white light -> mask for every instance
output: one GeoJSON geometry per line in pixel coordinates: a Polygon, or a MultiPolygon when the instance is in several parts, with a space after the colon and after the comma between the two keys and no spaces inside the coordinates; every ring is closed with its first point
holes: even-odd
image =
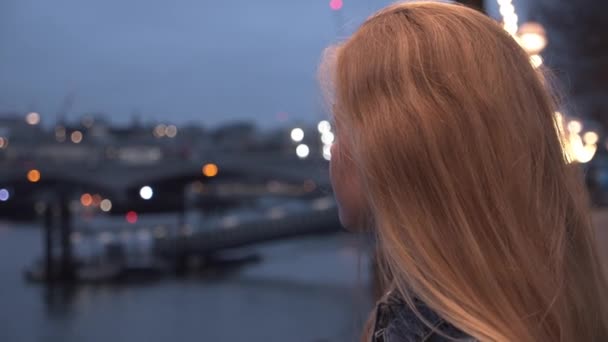
{"type": "Polygon", "coordinates": [[[153,131],[153,135],[158,138],[165,136],[167,126],[163,124],[160,124],[156,126],[153,131]]]}
{"type": "Polygon", "coordinates": [[[566,137],[563,144],[566,157],[568,162],[586,163],[592,160],[597,150],[597,144],[599,137],[596,132],[586,132],[581,139],[580,131],[582,128],[582,123],[576,120],[571,120],[568,125],[568,130],[571,132],[566,137]]]}
{"type": "Polygon", "coordinates": [[[151,199],[153,196],[153,191],[151,187],[149,186],[145,186],[140,189],[140,195],[142,199],[147,200],[151,199]]]}
{"type": "Polygon", "coordinates": [[[177,127],[174,125],[170,125],[166,127],[165,131],[165,135],[170,138],[174,138],[177,134],[177,127]]]}
{"type": "Polygon", "coordinates": [[[331,132],[324,132],[321,137],[321,141],[325,144],[332,144],[334,141],[334,134],[331,132]]]}
{"type": "Polygon", "coordinates": [[[112,206],[112,204],[110,200],[109,199],[105,199],[101,201],[100,206],[101,210],[105,212],[109,212],[111,210],[112,206]]]}
{"type": "Polygon", "coordinates": [[[502,6],[500,6],[499,11],[502,16],[508,16],[515,13],[515,9],[513,5],[511,3],[507,3],[502,6]]]}
{"type": "Polygon", "coordinates": [[[588,131],[590,132],[586,132],[583,136],[583,141],[588,145],[594,145],[598,143],[599,138],[598,134],[592,131],[588,131]]]}
{"type": "Polygon", "coordinates": [[[546,38],[538,34],[534,33],[521,34],[520,38],[521,46],[529,53],[538,53],[543,50],[546,45],[546,38]]]}
{"type": "Polygon", "coordinates": [[[518,17],[515,12],[515,8],[513,5],[511,0],[497,0],[499,7],[499,11],[502,17],[503,21],[503,28],[511,35],[515,37],[518,30],[518,17]]]}
{"type": "Polygon", "coordinates": [[[534,55],[530,56],[530,61],[534,68],[538,68],[539,67],[543,64],[543,60],[541,56],[539,55],[534,55]]]}
{"type": "Polygon", "coordinates": [[[538,54],[545,48],[547,44],[547,40],[546,33],[544,28],[541,24],[534,22],[527,22],[522,24],[518,32],[519,42],[522,47],[531,55],[538,54]]]}
{"type": "Polygon", "coordinates": [[[517,24],[515,23],[506,23],[504,26],[505,31],[506,31],[513,36],[516,34],[517,30],[517,24]]]}
{"type": "Polygon", "coordinates": [[[323,133],[322,134],[330,131],[331,129],[331,125],[327,120],[323,120],[319,122],[317,126],[319,133],[323,133]]]}
{"type": "Polygon", "coordinates": [[[579,134],[582,130],[583,127],[581,122],[577,120],[573,120],[568,123],[567,128],[571,133],[575,134],[579,134]]]}
{"type": "Polygon", "coordinates": [[[301,144],[297,146],[296,151],[297,156],[302,159],[303,159],[309,156],[310,150],[308,146],[304,144],[301,144]]]}
{"type": "Polygon", "coordinates": [[[38,113],[34,112],[31,112],[26,115],[26,122],[30,125],[36,125],[40,123],[40,116],[38,113]]]}
{"type": "Polygon", "coordinates": [[[323,157],[324,159],[329,161],[331,158],[331,145],[324,145],[323,148],[323,157]]]}
{"type": "Polygon", "coordinates": [[[303,140],[304,136],[304,131],[300,128],[293,128],[291,132],[291,139],[295,142],[300,142],[303,140]]]}

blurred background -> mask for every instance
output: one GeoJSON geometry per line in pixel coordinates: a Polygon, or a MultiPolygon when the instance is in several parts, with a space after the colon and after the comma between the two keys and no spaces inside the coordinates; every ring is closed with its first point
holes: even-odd
{"type": "MultiPolygon", "coordinates": [[[[368,16],[391,2],[381,0],[249,1],[71,0],[1,0],[0,15],[0,341],[82,341],[355,341],[374,301],[373,244],[370,237],[342,233],[327,174],[333,131],[315,76],[323,48],[347,37],[368,16]]],[[[602,16],[608,4],[600,0],[563,1],[553,0],[461,0],[493,17],[528,51],[534,67],[548,66],[563,84],[564,107],[555,114],[562,127],[565,149],[572,163],[583,169],[594,206],[594,218],[597,229],[608,225],[608,167],[606,131],[608,127],[608,23],[602,16]]],[[[598,229],[603,246],[608,242],[607,229],[598,229]]]]}

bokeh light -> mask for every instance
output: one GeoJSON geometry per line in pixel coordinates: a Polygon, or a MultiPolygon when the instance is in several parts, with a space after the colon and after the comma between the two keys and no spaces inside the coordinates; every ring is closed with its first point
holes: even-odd
{"type": "Polygon", "coordinates": [[[174,138],[177,134],[177,127],[174,125],[170,125],[166,127],[165,131],[165,135],[170,138],[174,138]]]}
{"type": "Polygon", "coordinates": [[[202,171],[203,174],[208,177],[213,177],[217,175],[219,171],[218,167],[216,164],[212,163],[208,163],[203,166],[202,171]]]}
{"type": "Polygon", "coordinates": [[[321,137],[321,142],[322,140],[323,144],[329,145],[333,143],[335,138],[333,133],[331,132],[324,132],[321,137]]]}
{"type": "Polygon", "coordinates": [[[108,199],[103,199],[100,204],[100,206],[101,210],[105,212],[109,212],[111,210],[112,206],[112,202],[108,199]]]}
{"type": "Polygon", "coordinates": [[[86,207],[91,206],[93,203],[93,197],[88,193],[86,193],[82,195],[80,199],[81,204],[86,207]]]}
{"type": "Polygon", "coordinates": [[[139,194],[142,199],[147,200],[151,199],[153,196],[153,189],[149,186],[143,186],[140,190],[139,194]]]}
{"type": "Polygon", "coordinates": [[[296,151],[297,156],[302,159],[307,158],[310,152],[310,151],[309,147],[305,144],[301,144],[297,146],[296,151]]]}
{"type": "Polygon", "coordinates": [[[329,4],[331,9],[335,11],[342,9],[343,5],[343,1],[341,0],[331,0],[329,4]]]}
{"type": "Polygon", "coordinates": [[[543,60],[541,56],[539,55],[534,55],[530,56],[530,61],[533,67],[536,68],[540,67],[543,63],[543,60]]]}
{"type": "Polygon", "coordinates": [[[331,145],[324,145],[323,148],[323,158],[328,161],[331,160],[331,145]]]}
{"type": "Polygon", "coordinates": [[[323,120],[318,123],[317,128],[320,134],[322,134],[331,131],[331,125],[327,120],[323,120]]]}
{"type": "Polygon", "coordinates": [[[78,144],[82,141],[83,137],[83,136],[82,132],[78,131],[74,131],[73,133],[72,131],[70,138],[71,136],[71,141],[76,144],[78,144]]]}
{"type": "Polygon", "coordinates": [[[158,138],[165,136],[165,131],[166,133],[167,126],[163,124],[158,124],[153,131],[153,135],[158,138]]]}
{"type": "Polygon", "coordinates": [[[40,115],[37,113],[35,112],[31,112],[26,115],[26,120],[27,124],[32,125],[38,125],[40,122],[40,115]]]}
{"type": "Polygon", "coordinates": [[[138,219],[138,216],[136,212],[134,211],[128,211],[125,217],[127,222],[131,224],[133,224],[137,223],[138,219]]]}
{"type": "Polygon", "coordinates": [[[590,132],[586,132],[583,136],[583,141],[586,143],[584,144],[593,145],[598,143],[599,137],[597,133],[592,131],[588,131],[590,132]]]}
{"type": "Polygon", "coordinates": [[[518,17],[515,12],[515,8],[512,3],[512,0],[498,0],[499,8],[499,12],[503,19],[503,28],[510,34],[515,37],[518,30],[518,17]]]}
{"type": "Polygon", "coordinates": [[[9,142],[7,138],[3,137],[0,137],[0,149],[4,149],[8,147],[8,142],[9,142]]]}
{"type": "Polygon", "coordinates": [[[10,196],[10,194],[8,190],[3,188],[1,189],[0,190],[0,201],[4,202],[9,200],[10,196]]]}
{"type": "Polygon", "coordinates": [[[33,183],[39,182],[41,178],[41,174],[39,170],[35,169],[31,169],[33,170],[28,171],[27,176],[28,181],[32,182],[33,183]]]}
{"type": "Polygon", "coordinates": [[[581,122],[577,120],[573,120],[568,123],[567,128],[571,133],[578,134],[581,132],[583,127],[581,122]]]}
{"type": "Polygon", "coordinates": [[[295,142],[300,142],[303,140],[304,136],[304,131],[300,128],[295,128],[291,130],[291,135],[290,133],[291,139],[295,142]]]}
{"type": "Polygon", "coordinates": [[[545,48],[547,44],[547,40],[546,33],[544,28],[541,24],[534,22],[528,22],[521,25],[518,32],[519,42],[522,47],[531,55],[538,54],[545,48]]]}

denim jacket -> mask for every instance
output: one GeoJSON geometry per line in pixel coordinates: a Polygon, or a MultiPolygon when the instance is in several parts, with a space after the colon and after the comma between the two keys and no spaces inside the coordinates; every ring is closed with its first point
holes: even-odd
{"type": "Polygon", "coordinates": [[[378,304],[376,310],[376,319],[371,342],[414,342],[425,341],[430,342],[463,341],[469,342],[475,340],[440,317],[419,300],[414,303],[419,312],[436,330],[432,329],[419,319],[414,312],[405,302],[393,294],[390,294],[386,300],[378,304]],[[451,338],[448,338],[434,331],[437,330],[451,338]]]}

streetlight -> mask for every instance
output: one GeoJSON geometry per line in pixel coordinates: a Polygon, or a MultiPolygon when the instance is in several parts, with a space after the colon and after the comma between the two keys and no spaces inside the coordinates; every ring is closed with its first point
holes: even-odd
{"type": "Polygon", "coordinates": [[[26,115],[26,120],[27,124],[32,125],[38,125],[40,122],[40,117],[39,113],[33,112],[31,112],[26,115]]]}
{"type": "Polygon", "coordinates": [[[542,25],[538,23],[534,22],[526,22],[520,26],[517,35],[519,39],[520,44],[528,54],[533,55],[537,55],[544,50],[547,45],[547,41],[546,32],[542,25]]]}
{"type": "Polygon", "coordinates": [[[291,130],[291,139],[295,142],[300,142],[303,140],[304,136],[304,131],[300,128],[295,128],[291,130]]]}
{"type": "Polygon", "coordinates": [[[148,200],[152,198],[153,196],[153,189],[149,186],[146,185],[141,188],[139,193],[141,198],[145,200],[148,200]]]}
{"type": "Polygon", "coordinates": [[[318,123],[317,128],[320,134],[322,134],[331,131],[331,125],[327,120],[323,120],[318,123]]]}
{"type": "Polygon", "coordinates": [[[301,144],[297,146],[296,151],[297,156],[302,159],[307,158],[310,152],[310,151],[309,147],[305,144],[301,144]]]}

